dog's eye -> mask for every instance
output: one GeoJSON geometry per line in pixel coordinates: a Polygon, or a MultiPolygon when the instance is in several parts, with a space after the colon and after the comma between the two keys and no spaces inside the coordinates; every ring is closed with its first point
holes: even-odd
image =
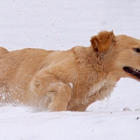
{"type": "Polygon", "coordinates": [[[138,53],[140,53],[140,48],[134,48],[134,50],[138,53]]]}

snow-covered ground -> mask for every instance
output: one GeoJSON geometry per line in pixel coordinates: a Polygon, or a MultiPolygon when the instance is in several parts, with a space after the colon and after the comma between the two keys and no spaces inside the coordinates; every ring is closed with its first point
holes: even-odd
{"type": "MultiPolygon", "coordinates": [[[[140,39],[140,0],[119,0],[115,1],[105,0],[29,0],[4,0],[0,2],[0,45],[5,47],[10,50],[14,50],[28,47],[61,50],[65,50],[77,45],[90,46],[89,38],[102,30],[113,30],[115,34],[126,34],[140,39]]],[[[0,140],[94,140],[140,140],[140,84],[136,81],[128,79],[122,79],[116,86],[116,87],[110,98],[103,101],[97,102],[91,105],[86,112],[37,112],[28,107],[23,107],[6,106],[0,107],[0,140]],[[128,108],[132,111],[123,111],[124,108],[128,108]]]]}

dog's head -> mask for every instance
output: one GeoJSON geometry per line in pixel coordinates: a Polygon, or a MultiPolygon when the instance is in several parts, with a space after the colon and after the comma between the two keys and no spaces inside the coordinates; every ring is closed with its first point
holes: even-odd
{"type": "Polygon", "coordinates": [[[106,60],[104,60],[108,62],[105,62],[111,65],[109,66],[108,64],[109,69],[120,75],[120,79],[122,77],[129,77],[137,80],[140,81],[140,40],[134,38],[129,36],[123,35],[119,35],[115,36],[113,32],[109,32],[105,31],[104,32],[100,32],[97,36],[93,36],[91,39],[91,44],[93,48],[97,53],[101,53],[104,54],[106,60]]]}

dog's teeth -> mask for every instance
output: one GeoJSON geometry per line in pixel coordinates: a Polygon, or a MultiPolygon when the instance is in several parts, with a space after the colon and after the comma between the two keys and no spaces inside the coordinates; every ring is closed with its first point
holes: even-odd
{"type": "Polygon", "coordinates": [[[140,70],[134,69],[133,70],[133,71],[138,73],[139,71],[140,70]]]}

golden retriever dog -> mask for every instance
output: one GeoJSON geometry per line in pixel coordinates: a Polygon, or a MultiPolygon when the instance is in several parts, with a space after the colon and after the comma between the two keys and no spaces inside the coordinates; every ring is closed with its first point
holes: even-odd
{"type": "Polygon", "coordinates": [[[119,35],[115,36],[113,32],[103,31],[97,35],[93,36],[90,41],[91,43],[90,47],[76,46],[69,50],[65,51],[48,51],[41,49],[26,49],[13,51],[9,52],[4,48],[0,47],[0,100],[1,104],[7,103],[22,104],[29,106],[37,107],[43,109],[50,111],[64,111],[68,110],[73,111],[85,111],[89,105],[98,100],[101,100],[110,95],[119,79],[123,77],[127,77],[135,79],[140,81],[140,40],[124,35],[119,35]]]}

